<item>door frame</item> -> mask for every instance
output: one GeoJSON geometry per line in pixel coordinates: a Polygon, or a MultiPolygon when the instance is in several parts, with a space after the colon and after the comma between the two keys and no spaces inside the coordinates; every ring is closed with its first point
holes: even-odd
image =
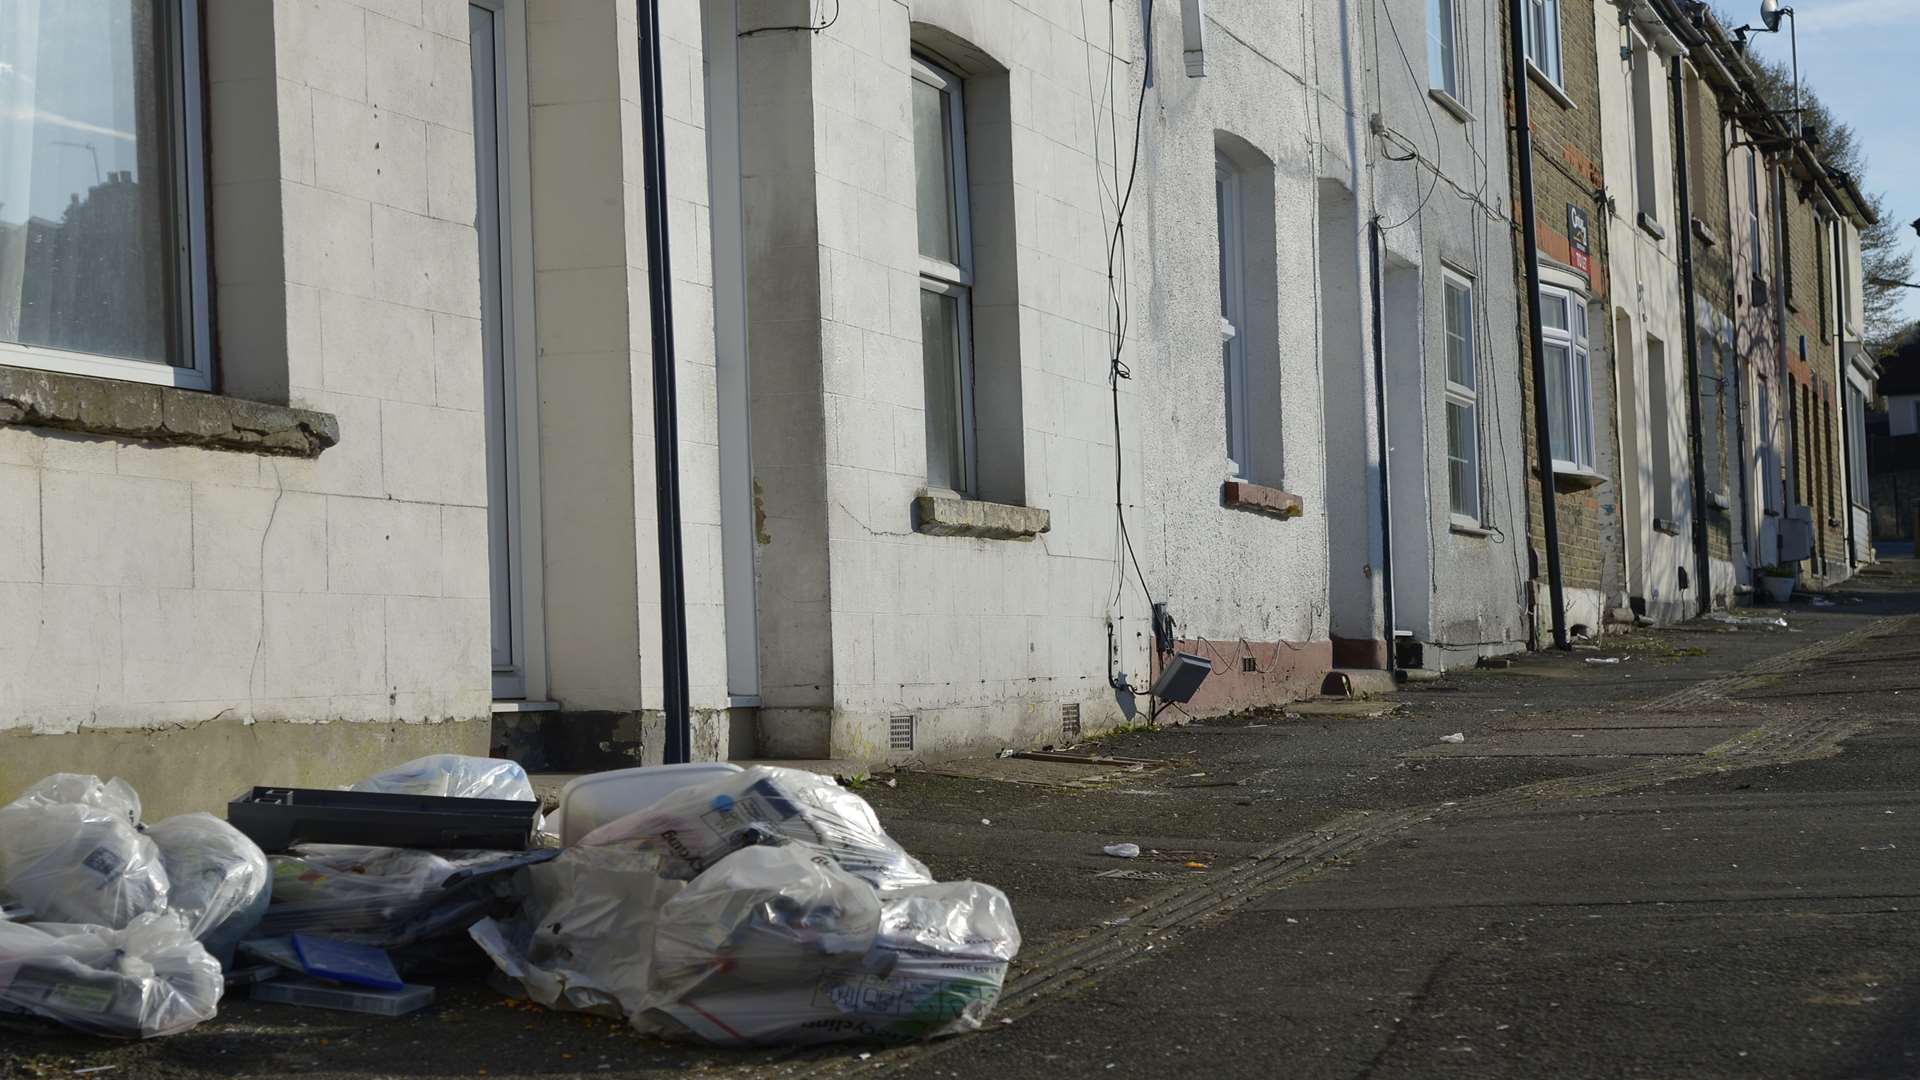
{"type": "MultiPolygon", "coordinates": [[[[511,614],[515,637],[514,663],[517,670],[508,680],[520,683],[503,687],[499,675],[494,675],[494,699],[545,701],[548,690],[543,576],[538,417],[539,401],[534,294],[527,39],[525,0],[469,0],[469,6],[494,11],[501,34],[495,60],[498,154],[498,187],[502,218],[499,260],[501,270],[503,362],[508,372],[504,418],[509,444],[507,484],[511,511],[507,524],[510,550],[517,552],[509,571],[510,588],[516,601],[511,614]]],[[[491,437],[492,416],[484,421],[491,437]]]]}

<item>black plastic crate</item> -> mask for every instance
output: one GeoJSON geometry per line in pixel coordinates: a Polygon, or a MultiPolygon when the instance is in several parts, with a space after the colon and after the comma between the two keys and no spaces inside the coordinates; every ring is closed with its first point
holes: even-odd
{"type": "Polygon", "coordinates": [[[517,851],[528,849],[540,806],[539,802],[257,786],[228,803],[228,822],[267,851],[283,851],[300,842],[418,848],[517,851]]]}

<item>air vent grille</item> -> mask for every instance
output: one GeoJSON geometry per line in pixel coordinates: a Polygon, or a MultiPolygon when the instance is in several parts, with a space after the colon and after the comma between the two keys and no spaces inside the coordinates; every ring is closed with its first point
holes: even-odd
{"type": "Polygon", "coordinates": [[[911,751],[914,747],[914,738],[915,720],[911,714],[902,714],[889,717],[889,749],[896,751],[911,751]]]}
{"type": "Polygon", "coordinates": [[[1081,707],[1078,703],[1063,704],[1061,711],[1061,725],[1062,737],[1070,739],[1079,738],[1082,730],[1081,707]]]}
{"type": "Polygon", "coordinates": [[[1254,673],[1258,671],[1257,663],[1255,658],[1251,656],[1244,656],[1241,661],[1241,671],[1248,673],[1254,673]]]}

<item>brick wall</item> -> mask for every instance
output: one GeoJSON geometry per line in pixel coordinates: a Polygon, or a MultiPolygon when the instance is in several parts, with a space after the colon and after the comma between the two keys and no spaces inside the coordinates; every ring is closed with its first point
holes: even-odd
{"type": "MultiPolygon", "coordinates": [[[[1571,106],[1549,92],[1536,77],[1529,86],[1538,241],[1543,263],[1572,264],[1569,207],[1577,207],[1587,214],[1595,467],[1606,479],[1596,487],[1555,493],[1564,587],[1613,594],[1619,588],[1620,540],[1617,483],[1617,435],[1609,320],[1606,316],[1608,288],[1604,211],[1595,194],[1603,188],[1598,75],[1593,0],[1563,0],[1561,16],[1562,89],[1571,106]]],[[[1518,328],[1522,385],[1526,411],[1525,448],[1529,470],[1529,536],[1536,582],[1546,584],[1542,489],[1538,479],[1530,337],[1523,310],[1518,328]]],[[[1525,249],[1515,228],[1515,276],[1525,279],[1525,249]]],[[[1551,621],[1544,615],[1536,620],[1535,636],[1543,637],[1551,621]]],[[[1508,102],[1510,127],[1514,102],[1508,102]]]]}
{"type": "Polygon", "coordinates": [[[1839,443],[1837,392],[1834,383],[1837,345],[1831,327],[1835,300],[1828,277],[1831,261],[1826,255],[1831,229],[1819,216],[1815,202],[1802,197],[1803,178],[1789,173],[1785,195],[1790,243],[1791,285],[1787,310],[1789,370],[1795,386],[1791,475],[1798,483],[1791,501],[1810,507],[1815,535],[1813,556],[1801,564],[1802,580],[1813,586],[1849,576],[1839,443]]]}

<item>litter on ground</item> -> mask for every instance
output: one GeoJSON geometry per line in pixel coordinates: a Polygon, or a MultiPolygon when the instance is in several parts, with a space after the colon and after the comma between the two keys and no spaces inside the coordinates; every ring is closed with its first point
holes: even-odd
{"type": "Polygon", "coordinates": [[[434,990],[414,980],[490,964],[520,993],[547,1008],[595,1013],[662,1037],[736,1046],[918,1040],[978,1029],[989,1017],[1022,940],[1006,895],[985,883],[941,882],[886,834],[868,803],[824,776],[770,767],[692,770],[663,781],[660,769],[622,770],[654,798],[560,846],[566,797],[550,834],[525,770],[510,761],[436,754],[389,769],[341,791],[256,787],[235,802],[246,822],[193,813],[144,826],[138,794],[124,781],[57,773],[0,809],[0,1012],[96,1034],[139,1039],[180,1033],[213,1017],[224,993],[245,993],[260,1001],[399,1017],[432,1003],[434,990]],[[368,839],[464,836],[476,828],[498,846],[456,851],[369,843],[368,839]]]}

